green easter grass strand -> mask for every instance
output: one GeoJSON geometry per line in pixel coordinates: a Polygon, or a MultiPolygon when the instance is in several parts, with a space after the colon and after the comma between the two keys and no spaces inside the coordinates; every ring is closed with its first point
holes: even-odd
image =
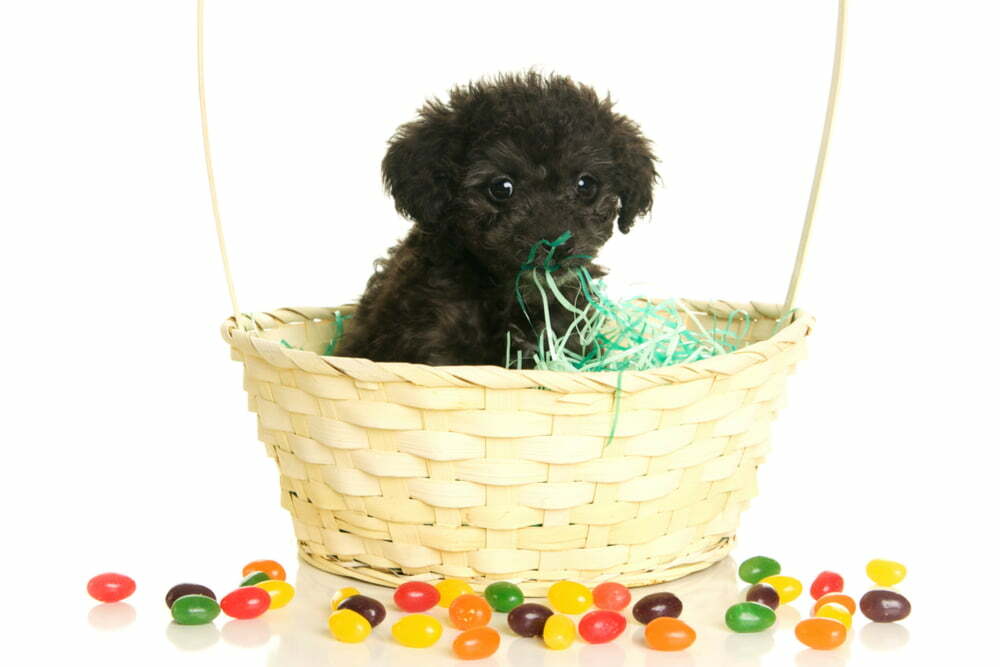
{"type": "MultiPolygon", "coordinates": [[[[538,342],[534,358],[536,368],[546,370],[613,371],[618,373],[614,397],[614,413],[608,443],[613,439],[621,409],[621,386],[625,370],[645,370],[696,361],[739,349],[747,340],[754,320],[744,311],[732,311],[723,323],[714,313],[706,326],[680,301],[666,300],[655,303],[644,297],[613,301],[607,294],[603,280],[594,280],[585,266],[574,267],[567,276],[556,277],[554,273],[563,269],[555,259],[556,248],[572,236],[566,232],[553,241],[542,240],[533,245],[515,280],[515,297],[524,314],[529,317],[521,287],[538,290],[542,307],[542,320],[537,331],[529,318],[538,342]],[[553,307],[562,308],[573,317],[563,332],[553,330],[553,307]],[[574,278],[578,282],[577,299],[573,302],[567,296],[573,289],[564,290],[574,278]],[[535,264],[540,252],[545,252],[540,266],[535,264]],[[584,304],[577,305],[579,295],[584,296],[584,304]],[[523,278],[529,271],[531,275],[530,282],[523,278]],[[580,346],[569,346],[570,341],[577,341],[580,346]]],[[[511,339],[508,332],[506,355],[507,368],[512,364],[511,339]]],[[[792,317],[791,310],[775,323],[776,330],[792,317]]],[[[518,369],[521,367],[521,351],[517,350],[518,369]]]]}

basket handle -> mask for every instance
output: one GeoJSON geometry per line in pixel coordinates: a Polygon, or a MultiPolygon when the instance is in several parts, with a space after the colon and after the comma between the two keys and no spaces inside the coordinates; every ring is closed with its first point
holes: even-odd
{"type": "MultiPolygon", "coordinates": [[[[823,175],[838,95],[841,75],[847,7],[847,0],[838,0],[837,24],[833,64],[823,128],[807,206],[792,274],[789,283],[783,310],[785,314],[793,308],[811,234],[812,225],[823,175]]],[[[243,328],[233,278],[226,248],[215,182],[208,128],[204,68],[204,0],[197,0],[197,66],[201,124],[205,161],[214,222],[231,304],[237,326],[243,328]]]]}
{"type": "Polygon", "coordinates": [[[822,180],[839,89],[842,67],[847,5],[847,0],[839,0],[838,5],[837,28],[833,64],[823,129],[808,202],[795,261],[782,312],[786,313],[793,308],[811,233],[812,224],[822,180]]]}

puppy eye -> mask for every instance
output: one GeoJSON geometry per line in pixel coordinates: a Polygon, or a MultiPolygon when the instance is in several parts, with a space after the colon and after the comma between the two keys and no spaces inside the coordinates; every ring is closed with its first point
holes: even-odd
{"type": "Polygon", "coordinates": [[[596,180],[588,174],[582,174],[578,179],[576,186],[578,195],[585,199],[592,199],[596,193],[598,188],[598,184],[596,180]]]}
{"type": "Polygon", "coordinates": [[[488,189],[489,194],[494,200],[499,201],[510,199],[514,192],[514,186],[513,181],[509,178],[504,177],[494,180],[490,185],[488,189]]]}

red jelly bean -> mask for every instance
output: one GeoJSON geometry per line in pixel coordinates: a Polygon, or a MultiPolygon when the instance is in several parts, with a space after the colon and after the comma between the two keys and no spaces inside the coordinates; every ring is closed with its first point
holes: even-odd
{"type": "Polygon", "coordinates": [[[842,592],[844,588],[844,581],[842,576],[832,571],[822,571],[815,579],[810,588],[810,593],[813,598],[817,600],[826,594],[833,593],[842,592]]]}
{"type": "Polygon", "coordinates": [[[258,617],[269,609],[271,600],[270,595],[266,590],[253,586],[245,586],[237,589],[222,598],[219,604],[223,612],[229,616],[238,619],[250,619],[258,617]]]}
{"type": "Polygon", "coordinates": [[[440,592],[432,585],[425,582],[412,581],[401,584],[395,591],[393,597],[395,604],[402,610],[408,612],[422,612],[433,608],[440,600],[440,592]]]}
{"type": "Polygon", "coordinates": [[[110,603],[118,602],[127,598],[135,591],[136,585],[134,580],[125,575],[110,572],[97,575],[88,581],[87,587],[88,595],[101,602],[110,603]]]}
{"type": "Polygon", "coordinates": [[[586,641],[593,644],[607,643],[621,635],[625,630],[627,622],[624,616],[615,611],[607,610],[590,611],[582,617],[578,625],[578,634],[586,641]]]}
{"type": "Polygon", "coordinates": [[[624,586],[616,582],[604,582],[595,587],[592,592],[595,606],[600,609],[620,611],[626,607],[631,600],[631,595],[629,590],[624,586]]]}

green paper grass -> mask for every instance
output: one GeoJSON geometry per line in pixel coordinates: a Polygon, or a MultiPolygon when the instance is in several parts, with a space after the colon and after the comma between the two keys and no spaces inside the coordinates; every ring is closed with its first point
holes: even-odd
{"type": "MultiPolygon", "coordinates": [[[[614,413],[607,444],[613,440],[620,412],[621,381],[625,370],[645,370],[692,362],[735,351],[745,344],[752,323],[749,314],[741,310],[733,311],[723,322],[713,315],[711,326],[705,328],[682,302],[672,299],[652,303],[644,296],[615,301],[607,295],[603,280],[594,280],[585,267],[562,268],[554,259],[555,249],[571,238],[571,232],[567,231],[553,241],[542,240],[533,245],[515,280],[515,297],[531,326],[537,340],[537,351],[532,356],[536,369],[563,371],[618,371],[614,398],[614,413]],[[544,322],[530,322],[522,289],[537,289],[543,308],[544,322]],[[554,274],[569,270],[577,285],[576,298],[582,293],[586,302],[582,308],[575,305],[580,299],[567,300],[554,274]],[[555,332],[551,326],[550,299],[574,315],[574,319],[564,332],[555,332]],[[548,249],[541,266],[536,266],[536,258],[544,245],[548,249]],[[578,339],[580,352],[570,349],[568,343],[578,339]],[[697,328],[689,329],[687,322],[692,322],[697,328]]],[[[505,367],[522,369],[523,350],[511,351],[511,337],[508,331],[505,367]]],[[[776,323],[776,330],[783,324],[789,313],[776,323]]]]}
{"type": "MultiPolygon", "coordinates": [[[[344,332],[344,322],[354,315],[343,315],[339,309],[334,312],[334,319],[332,323],[333,333],[331,339],[321,354],[324,356],[332,356],[335,352],[337,345],[343,336],[344,332]]],[[[280,344],[285,348],[302,350],[304,348],[292,346],[286,339],[280,339],[280,344]]]]}
{"type": "MultiPolygon", "coordinates": [[[[603,280],[594,280],[585,267],[562,268],[553,258],[554,250],[571,238],[569,230],[553,241],[541,240],[533,246],[515,281],[516,300],[527,318],[523,289],[536,289],[543,307],[544,322],[531,323],[539,347],[532,357],[536,369],[563,371],[610,371],[645,370],[691,362],[734,351],[743,345],[750,330],[751,318],[745,311],[734,311],[724,320],[715,317],[707,328],[679,301],[671,299],[655,303],[641,296],[618,300],[608,297],[603,280]],[[577,295],[583,294],[585,302],[582,308],[575,305],[561,292],[554,273],[568,271],[573,275],[567,284],[576,279],[577,295]],[[548,303],[551,299],[575,317],[564,332],[553,331],[548,303]],[[535,266],[535,259],[543,245],[549,248],[541,266],[535,266]],[[568,344],[575,340],[581,352],[574,352],[568,344]],[[694,323],[695,329],[688,328],[688,322],[694,323]]],[[[523,367],[522,350],[515,350],[516,358],[511,357],[509,332],[505,367],[523,367]]]]}

